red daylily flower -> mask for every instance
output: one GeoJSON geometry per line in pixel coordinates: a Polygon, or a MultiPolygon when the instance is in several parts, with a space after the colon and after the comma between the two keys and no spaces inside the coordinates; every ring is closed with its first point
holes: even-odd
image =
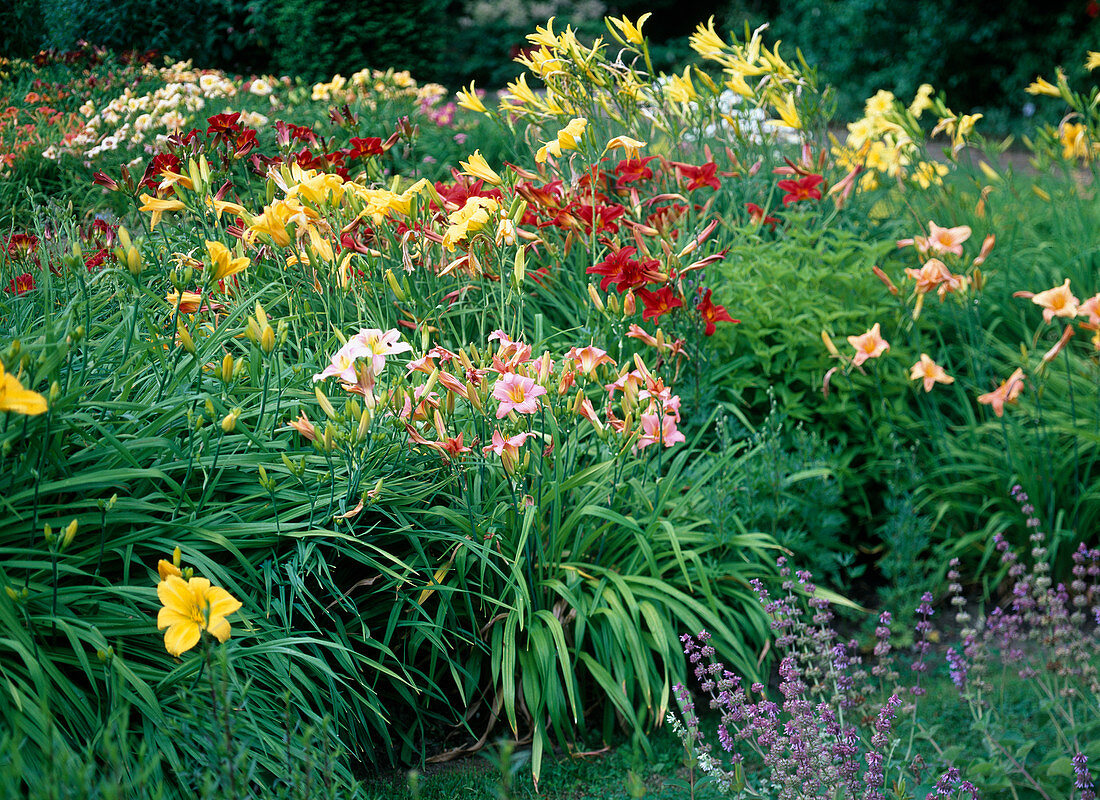
{"type": "Polygon", "coordinates": [[[767,225],[774,230],[780,220],[774,217],[767,215],[764,209],[755,203],[745,203],[746,208],[749,212],[751,222],[755,225],[767,225]]]}
{"type": "Polygon", "coordinates": [[[679,162],[669,162],[678,169],[681,175],[688,180],[687,191],[705,186],[709,186],[716,190],[720,188],[720,183],[717,176],[717,165],[714,161],[697,166],[679,162]]]}
{"type": "Polygon", "coordinates": [[[640,289],[636,294],[642,300],[644,307],[642,316],[643,320],[656,320],[660,317],[683,305],[683,301],[674,295],[671,287],[666,286],[656,292],[644,289],[640,289]]]}
{"type": "Polygon", "coordinates": [[[214,141],[215,145],[221,142],[231,142],[242,129],[239,123],[241,113],[237,112],[232,114],[219,114],[208,118],[207,135],[214,135],[214,141]]]}
{"type": "Polygon", "coordinates": [[[707,288],[704,292],[700,290],[702,297],[697,308],[705,323],[705,336],[712,336],[716,331],[716,323],[720,321],[734,323],[739,323],[740,321],[731,317],[725,307],[714,304],[711,299],[712,290],[707,288]]]}
{"type": "Polygon", "coordinates": [[[601,290],[606,291],[611,284],[615,284],[619,293],[624,293],[629,289],[643,286],[648,283],[666,280],[666,276],[660,272],[660,262],[655,259],[636,260],[632,257],[637,251],[635,247],[629,246],[609,254],[605,260],[588,268],[587,274],[603,275],[600,285],[601,290]]]}
{"type": "Polygon", "coordinates": [[[647,165],[649,161],[655,160],[656,155],[643,158],[623,159],[613,170],[617,177],[615,183],[616,187],[620,188],[629,183],[641,180],[652,179],[653,171],[647,165]]]}
{"type": "Polygon", "coordinates": [[[380,137],[352,137],[350,140],[350,147],[344,150],[348,157],[354,159],[363,159],[374,156],[383,154],[382,141],[380,137]]]}
{"type": "Polygon", "coordinates": [[[787,192],[782,201],[784,205],[805,200],[820,200],[822,196],[821,190],[817,188],[825,179],[820,175],[809,175],[797,180],[791,179],[778,182],[777,187],[787,192]]]}
{"type": "Polygon", "coordinates": [[[30,273],[24,273],[17,276],[11,280],[5,290],[16,295],[20,295],[35,288],[34,276],[30,273]]]}

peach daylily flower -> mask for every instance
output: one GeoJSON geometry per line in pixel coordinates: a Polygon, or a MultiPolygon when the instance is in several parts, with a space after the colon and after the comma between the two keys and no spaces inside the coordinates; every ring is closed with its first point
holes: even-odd
{"type": "Polygon", "coordinates": [[[1077,313],[1078,316],[1087,316],[1089,323],[1095,325],[1100,324],[1100,294],[1097,294],[1084,301],[1078,306],[1077,313]]]}
{"type": "Polygon", "coordinates": [[[972,229],[968,226],[959,226],[951,228],[942,228],[930,220],[929,225],[930,232],[927,241],[928,250],[941,253],[952,253],[957,256],[962,256],[962,243],[971,237],[972,229]]]}
{"type": "Polygon", "coordinates": [[[992,392],[984,394],[978,397],[978,403],[990,405],[997,417],[1003,416],[1005,403],[1015,403],[1024,387],[1024,374],[1022,369],[1017,368],[1008,379],[992,392]]]}
{"type": "Polygon", "coordinates": [[[935,383],[952,384],[955,379],[947,374],[943,368],[937,364],[925,353],[921,353],[920,360],[911,367],[910,380],[923,380],[923,387],[925,392],[930,392],[935,383]]]}
{"type": "Polygon", "coordinates": [[[686,441],[684,434],[676,428],[676,419],[670,415],[649,413],[641,415],[640,420],[642,432],[635,449],[640,450],[652,444],[663,443],[666,448],[676,443],[686,441]]]}
{"type": "Polygon", "coordinates": [[[1055,317],[1077,317],[1079,306],[1079,300],[1072,293],[1069,287],[1070,279],[1066,278],[1062,285],[1036,294],[1030,298],[1034,304],[1043,306],[1043,321],[1049,323],[1055,317]]]}
{"type": "Polygon", "coordinates": [[[856,351],[853,361],[854,366],[859,366],[869,359],[878,357],[890,347],[889,343],[881,337],[879,322],[874,324],[867,332],[859,336],[848,336],[847,341],[856,351]]]}

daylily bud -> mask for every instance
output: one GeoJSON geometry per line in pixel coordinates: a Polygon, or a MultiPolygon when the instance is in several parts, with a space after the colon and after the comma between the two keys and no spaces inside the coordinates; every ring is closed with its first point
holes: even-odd
{"type": "Polygon", "coordinates": [[[260,346],[265,355],[270,355],[273,351],[275,347],[275,337],[274,330],[268,325],[262,331],[260,339],[260,346]]]}
{"type": "Polygon", "coordinates": [[[605,309],[604,304],[595,287],[591,283],[588,286],[588,293],[594,305],[598,311],[603,312],[605,309]]]}
{"type": "Polygon", "coordinates": [[[399,284],[392,270],[388,268],[384,274],[385,279],[392,291],[398,301],[402,302],[406,299],[406,295],[402,288],[399,284]]]}
{"type": "Polygon", "coordinates": [[[237,420],[241,412],[241,408],[234,408],[221,420],[221,427],[224,433],[232,433],[235,429],[237,422],[237,420]]]}
{"type": "Polygon", "coordinates": [[[372,420],[372,411],[368,408],[363,410],[360,416],[356,436],[357,442],[362,442],[366,440],[372,420]]]}
{"type": "Polygon", "coordinates": [[[526,246],[520,246],[517,250],[515,257],[514,264],[513,276],[517,287],[521,286],[524,280],[525,274],[525,258],[526,246]]]}
{"type": "Polygon", "coordinates": [[[144,266],[141,257],[140,253],[137,248],[130,246],[126,252],[126,261],[127,267],[131,274],[135,276],[139,275],[143,270],[144,266]]]}
{"type": "Polygon", "coordinates": [[[315,396],[324,414],[330,419],[334,419],[336,415],[334,407],[327,397],[318,385],[315,389],[315,396]]]}
{"type": "Polygon", "coordinates": [[[221,367],[221,378],[224,383],[228,384],[232,381],[234,368],[234,360],[231,354],[226,353],[223,359],[221,367]]]}
{"type": "Polygon", "coordinates": [[[121,245],[124,250],[128,249],[133,245],[128,231],[125,226],[120,225],[117,230],[116,234],[121,245]]]}
{"type": "Polygon", "coordinates": [[[78,527],[78,520],[74,518],[66,527],[62,532],[61,550],[64,551],[71,543],[75,537],[78,527]]]}
{"type": "Polygon", "coordinates": [[[194,342],[186,327],[181,324],[178,326],[177,333],[178,338],[181,345],[185,351],[192,355],[196,355],[196,350],[194,342]]]}
{"type": "Polygon", "coordinates": [[[322,441],[323,448],[325,452],[331,452],[334,446],[334,441],[335,431],[331,423],[327,423],[325,429],[322,441]]]}
{"type": "Polygon", "coordinates": [[[53,539],[53,529],[49,524],[45,524],[43,532],[45,542],[49,545],[52,545],[53,539]]]}
{"type": "Polygon", "coordinates": [[[636,310],[636,302],[634,294],[632,290],[628,290],[623,299],[623,318],[633,316],[636,310]]]}
{"type": "Polygon", "coordinates": [[[606,301],[608,309],[612,314],[619,315],[619,301],[617,295],[609,294],[606,301]]]}

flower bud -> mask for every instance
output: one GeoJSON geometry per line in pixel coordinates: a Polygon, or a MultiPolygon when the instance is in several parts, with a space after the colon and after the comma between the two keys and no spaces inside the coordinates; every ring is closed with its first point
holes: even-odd
{"type": "Polygon", "coordinates": [[[234,365],[234,360],[231,354],[226,353],[221,364],[221,378],[224,383],[227,384],[231,383],[233,377],[234,365]]]}
{"type": "Polygon", "coordinates": [[[275,334],[273,329],[269,325],[264,327],[260,337],[260,346],[265,355],[270,355],[273,351],[275,347],[275,334]]]}
{"type": "Polygon", "coordinates": [[[234,432],[237,422],[237,420],[241,412],[241,408],[234,408],[221,420],[221,427],[224,433],[228,434],[234,432]]]}
{"type": "Polygon", "coordinates": [[[602,312],[605,310],[605,306],[596,289],[591,283],[587,286],[588,292],[593,304],[597,309],[598,311],[602,312]]]}
{"type": "Polygon", "coordinates": [[[336,414],[334,407],[327,397],[323,392],[319,386],[315,388],[315,395],[323,413],[331,420],[335,418],[336,414]]]}
{"type": "Polygon", "coordinates": [[[187,352],[192,355],[196,355],[196,348],[193,340],[189,332],[185,326],[180,324],[177,329],[177,336],[179,343],[184,349],[187,352]]]}
{"type": "Polygon", "coordinates": [[[62,551],[66,549],[72,542],[77,532],[78,526],[78,521],[75,517],[66,527],[63,531],[62,535],[61,548],[62,551]]]}
{"type": "Polygon", "coordinates": [[[386,281],[399,303],[405,301],[406,295],[404,291],[398,282],[392,270],[393,269],[387,269],[384,275],[386,281]]]}

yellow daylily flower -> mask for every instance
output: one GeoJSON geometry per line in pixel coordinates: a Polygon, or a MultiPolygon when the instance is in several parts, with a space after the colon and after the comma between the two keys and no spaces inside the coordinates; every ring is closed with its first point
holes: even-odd
{"type": "Polygon", "coordinates": [[[215,241],[206,241],[206,247],[211,260],[211,273],[213,281],[220,281],[225,278],[240,272],[249,266],[251,260],[246,257],[231,258],[231,251],[222,243],[215,241]]]}
{"type": "Polygon", "coordinates": [[[925,83],[919,87],[912,103],[909,107],[909,111],[915,118],[920,118],[923,112],[932,106],[931,98],[934,91],[933,87],[929,84],[925,83]]]}
{"type": "Polygon", "coordinates": [[[1061,97],[1061,92],[1058,87],[1041,77],[1037,77],[1025,90],[1027,94],[1038,95],[1045,95],[1053,97],[1061,97]]]}
{"type": "Polygon", "coordinates": [[[548,155],[560,157],[565,150],[578,150],[579,142],[585,131],[588,122],[582,116],[571,120],[566,127],[560,130],[555,139],[547,142],[536,152],[536,162],[541,163],[546,162],[548,155]]]}
{"type": "Polygon", "coordinates": [[[1100,52],[1088,51],[1085,66],[1086,69],[1091,72],[1100,66],[1100,52]]]}
{"type": "Polygon", "coordinates": [[[478,150],[474,152],[467,161],[459,161],[462,168],[462,174],[477,178],[485,182],[498,187],[503,181],[499,174],[492,169],[478,150]]]}
{"type": "Polygon", "coordinates": [[[493,198],[475,196],[467,199],[463,208],[451,213],[448,217],[449,227],[443,238],[443,246],[448,250],[454,250],[459,242],[466,239],[470,234],[475,233],[488,225],[492,216],[499,212],[499,203],[493,198]]]}
{"type": "Polygon", "coordinates": [[[189,581],[170,573],[157,587],[157,594],[163,606],[158,613],[157,624],[158,629],[167,629],[165,636],[165,647],[170,654],[178,657],[198,643],[204,630],[210,632],[221,642],[227,641],[231,633],[231,626],[225,617],[241,608],[242,604],[222,588],[212,586],[206,578],[192,577],[189,581]]]}
{"type": "Polygon", "coordinates": [[[159,223],[164,212],[169,211],[177,211],[182,210],[186,207],[182,201],[153,197],[144,193],[139,196],[144,203],[138,210],[152,212],[150,227],[152,229],[159,223]]]}
{"type": "Polygon", "coordinates": [[[468,87],[456,93],[457,105],[462,108],[480,113],[487,113],[487,108],[478,96],[475,89],[473,80],[468,87]]]}
{"type": "Polygon", "coordinates": [[[647,12],[638,18],[637,23],[631,23],[625,14],[619,19],[612,17],[606,18],[605,23],[613,35],[617,31],[627,43],[638,45],[644,45],[644,37],[641,31],[642,26],[651,15],[652,12],[647,12]]]}
{"type": "Polygon", "coordinates": [[[30,416],[34,416],[44,413],[49,409],[44,395],[25,389],[17,377],[5,371],[2,363],[0,363],[0,411],[10,411],[30,416]]]}

